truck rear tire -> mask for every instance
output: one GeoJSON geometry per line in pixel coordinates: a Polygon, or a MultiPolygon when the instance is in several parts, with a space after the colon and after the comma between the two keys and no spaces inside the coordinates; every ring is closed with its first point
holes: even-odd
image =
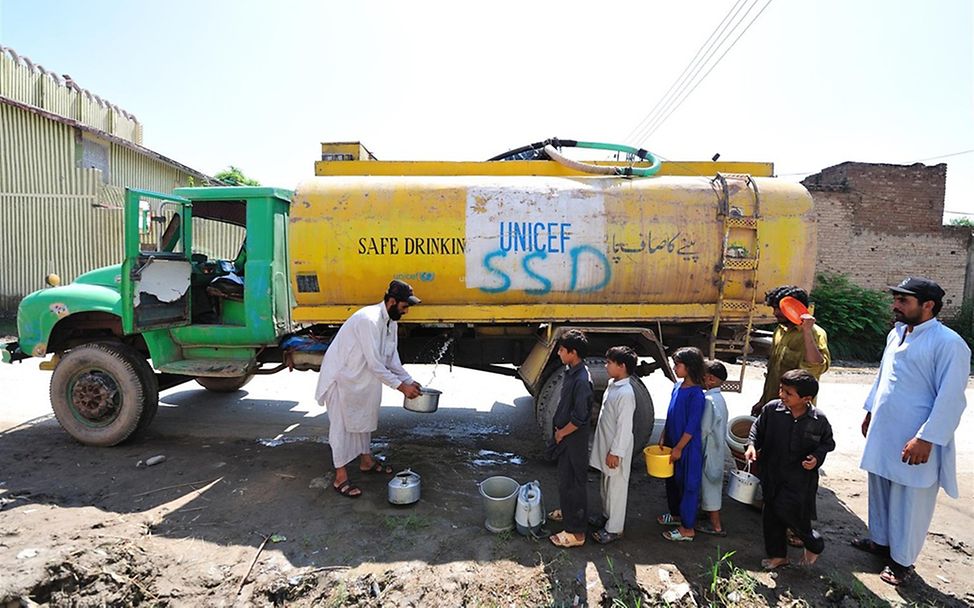
{"type": "Polygon", "coordinates": [[[223,393],[231,393],[239,390],[253,379],[253,374],[237,377],[199,377],[195,378],[196,382],[206,389],[212,392],[223,393]]]}
{"type": "Polygon", "coordinates": [[[77,347],[64,354],[53,373],[50,388],[51,403],[58,422],[67,433],[82,444],[94,446],[114,446],[129,438],[139,427],[151,406],[146,403],[159,393],[146,383],[143,366],[148,367],[143,358],[123,345],[95,343],[77,347]]]}
{"type": "MultiPolygon", "coordinates": [[[[633,376],[629,378],[635,394],[636,408],[633,427],[634,441],[633,462],[642,457],[638,454],[648,441],[653,431],[655,420],[654,407],[651,396],[640,378],[633,376]]],[[[536,416],[544,441],[549,441],[553,434],[552,420],[560,398],[564,377],[567,371],[564,366],[560,366],[545,381],[536,400],[536,416]]],[[[592,415],[596,417],[601,405],[601,400],[608,383],[608,377],[605,367],[606,358],[602,357],[587,357],[584,361],[592,377],[596,400],[592,415]]]]}

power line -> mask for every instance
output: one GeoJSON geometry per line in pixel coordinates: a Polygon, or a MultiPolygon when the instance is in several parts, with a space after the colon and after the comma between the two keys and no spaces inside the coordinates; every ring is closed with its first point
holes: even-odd
{"type": "Polygon", "coordinates": [[[692,59],[685,67],[680,75],[673,82],[664,94],[656,103],[650,111],[625,137],[624,141],[629,141],[646,126],[648,126],[650,119],[654,117],[662,104],[667,101],[673,91],[683,82],[684,78],[694,66],[702,52],[709,52],[711,41],[717,36],[722,35],[727,23],[734,17],[746,0],[738,0],[731,7],[706,40],[700,46],[692,59]]]}
{"type": "MultiPolygon", "coordinates": [[[[901,164],[908,165],[944,158],[952,157],[974,153],[974,149],[970,149],[921,159],[901,164]]],[[[781,177],[805,175],[811,175],[822,170],[820,168],[819,170],[803,172],[795,172],[778,174],[777,177],[781,177]]]]}
{"type": "Polygon", "coordinates": [[[642,130],[634,141],[641,142],[647,138],[647,134],[672,107],[676,104],[678,100],[694,83],[700,74],[714,56],[741,25],[756,5],[759,0],[752,0],[742,16],[737,18],[743,5],[737,7],[730,19],[733,24],[728,31],[726,26],[722,29],[715,43],[709,46],[702,59],[694,67],[688,78],[680,84],[676,92],[664,105],[657,114],[642,130]]]}
{"type": "Polygon", "coordinates": [[[947,154],[936,156],[926,158],[917,160],[910,164],[943,158],[945,158],[973,153],[974,153],[974,149],[966,150],[947,154]]]}
{"type": "MultiPolygon", "coordinates": [[[[724,51],[717,60],[672,109],[658,121],[656,125],[647,133],[643,139],[649,139],[683,103],[709,75],[713,70],[736,44],[774,0],[768,0],[761,9],[734,40],[724,51]]],[[[741,21],[748,16],[746,12],[741,21]]],[[[749,8],[748,13],[752,10],[749,8]]]]}

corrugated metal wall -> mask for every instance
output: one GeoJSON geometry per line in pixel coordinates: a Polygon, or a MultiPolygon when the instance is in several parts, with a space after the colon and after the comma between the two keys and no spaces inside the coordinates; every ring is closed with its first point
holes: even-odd
{"type": "Polygon", "coordinates": [[[134,116],[65,78],[51,71],[8,48],[0,46],[0,93],[10,99],[46,110],[141,145],[142,141],[142,127],[134,116]]]}
{"type": "MultiPolygon", "coordinates": [[[[0,316],[13,314],[21,297],[44,286],[43,277],[55,271],[65,283],[92,269],[121,262],[123,252],[123,214],[121,208],[126,186],[166,193],[191,183],[190,175],[172,165],[58,121],[0,101],[0,316]],[[83,167],[83,143],[92,146],[105,158],[104,170],[83,167]]],[[[44,108],[100,128],[114,122],[114,135],[124,137],[112,115],[123,112],[60,84],[52,77],[0,47],[0,95],[24,103],[44,102],[44,108]]],[[[242,229],[229,226],[213,226],[213,221],[195,224],[195,249],[211,256],[235,257],[242,237],[242,229]]],[[[141,127],[133,120],[124,130],[141,137],[141,127]]]]}

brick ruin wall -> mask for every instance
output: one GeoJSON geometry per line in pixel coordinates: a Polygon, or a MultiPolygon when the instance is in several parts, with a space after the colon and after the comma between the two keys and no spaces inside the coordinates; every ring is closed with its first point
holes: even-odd
{"type": "Polygon", "coordinates": [[[817,271],[846,274],[854,283],[867,288],[884,289],[908,276],[925,276],[935,280],[946,290],[943,317],[948,318],[956,313],[962,303],[967,283],[970,228],[942,226],[946,165],[882,165],[862,163],[844,163],[807,178],[802,182],[810,191],[815,203],[818,233],[817,271]]]}

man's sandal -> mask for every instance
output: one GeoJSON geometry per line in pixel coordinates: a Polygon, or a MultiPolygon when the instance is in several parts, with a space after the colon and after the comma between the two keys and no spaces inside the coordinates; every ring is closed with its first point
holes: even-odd
{"type": "Polygon", "coordinates": [[[366,474],[389,475],[393,473],[393,468],[382,460],[375,459],[371,467],[365,469],[359,468],[360,472],[366,474]]]}
{"type": "Polygon", "coordinates": [[[913,566],[904,567],[897,564],[889,564],[884,567],[880,574],[880,579],[884,582],[893,586],[899,586],[908,580],[913,571],[913,566]]]}
{"type": "Polygon", "coordinates": [[[332,489],[341,496],[354,499],[359,498],[362,494],[361,489],[351,484],[350,480],[347,480],[339,486],[332,485],[332,489]]]}
{"type": "Polygon", "coordinates": [[[890,550],[888,546],[880,545],[876,543],[869,538],[857,538],[850,542],[852,547],[865,552],[884,557],[888,557],[890,550]]]}
{"type": "Polygon", "coordinates": [[[564,531],[558,533],[549,537],[550,542],[556,546],[566,548],[578,547],[584,545],[585,541],[584,537],[580,540],[577,539],[574,534],[564,531]]]}
{"type": "Polygon", "coordinates": [[[555,509],[547,514],[547,519],[551,521],[558,522],[563,521],[563,514],[561,509],[555,509]]]}

